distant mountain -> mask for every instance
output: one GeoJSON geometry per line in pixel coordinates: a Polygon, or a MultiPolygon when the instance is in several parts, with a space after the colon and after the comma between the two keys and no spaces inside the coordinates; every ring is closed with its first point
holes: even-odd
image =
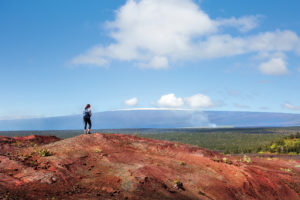
{"type": "MultiPolygon", "coordinates": [[[[175,110],[174,110],[120,110],[116,111],[111,111],[94,113],[92,117],[93,129],[108,129],[131,128],[168,128],[199,127],[222,127],[226,126],[233,127],[273,127],[296,126],[300,126],[300,114],[273,113],[253,112],[212,111],[175,110]]],[[[30,119],[6,120],[0,120],[0,130],[53,130],[76,129],[82,129],[83,125],[82,115],[71,115],[73,116],[54,117],[30,119]]]]}

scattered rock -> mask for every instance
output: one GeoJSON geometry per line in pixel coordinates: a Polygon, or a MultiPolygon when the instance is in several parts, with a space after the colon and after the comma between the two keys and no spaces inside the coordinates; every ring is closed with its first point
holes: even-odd
{"type": "Polygon", "coordinates": [[[115,190],[113,188],[104,186],[104,188],[103,186],[101,190],[108,193],[113,193],[115,190]]]}
{"type": "Polygon", "coordinates": [[[54,184],[57,180],[57,177],[53,176],[55,177],[52,177],[52,181],[54,184]]]}
{"type": "Polygon", "coordinates": [[[178,180],[175,180],[174,183],[176,183],[172,186],[176,189],[185,191],[185,188],[183,187],[183,183],[178,180]]]}

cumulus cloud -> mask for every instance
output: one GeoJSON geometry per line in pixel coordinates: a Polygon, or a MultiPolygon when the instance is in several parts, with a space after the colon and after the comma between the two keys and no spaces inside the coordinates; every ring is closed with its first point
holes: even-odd
{"type": "Polygon", "coordinates": [[[231,26],[236,28],[241,32],[246,32],[251,30],[255,28],[259,25],[259,19],[262,17],[258,15],[256,16],[246,16],[239,18],[231,17],[233,18],[225,19],[221,19],[216,22],[220,25],[218,26],[231,26]]]}
{"type": "MultiPolygon", "coordinates": [[[[255,35],[247,35],[246,32],[255,28],[259,25],[260,16],[246,16],[239,18],[234,17],[226,19],[213,19],[199,7],[196,3],[191,0],[128,0],[116,13],[115,19],[107,23],[107,30],[112,41],[108,46],[98,45],[72,59],[71,63],[75,65],[87,65],[108,66],[112,60],[133,62],[141,67],[158,69],[169,67],[177,61],[207,59],[217,58],[245,54],[255,54],[259,56],[264,55],[262,59],[267,59],[274,58],[274,54],[280,54],[284,56],[286,52],[294,52],[300,54],[300,40],[297,34],[288,30],[279,30],[272,32],[265,32],[255,35]],[[234,28],[243,33],[239,36],[234,36],[225,31],[229,28],[234,28]],[[268,54],[268,58],[264,57],[268,54]]],[[[272,75],[275,73],[266,73],[272,75]]]]}
{"type": "Polygon", "coordinates": [[[187,102],[188,105],[193,108],[206,108],[213,107],[214,105],[210,98],[208,96],[201,94],[196,94],[196,95],[189,97],[184,98],[184,101],[187,102]]]}
{"type": "Polygon", "coordinates": [[[155,69],[168,68],[168,59],[166,57],[160,56],[156,56],[152,58],[149,62],[150,63],[140,63],[140,66],[143,68],[153,68],[155,69]]]}
{"type": "Polygon", "coordinates": [[[300,110],[300,106],[293,105],[293,104],[286,103],[282,105],[284,106],[283,107],[290,110],[299,111],[300,110]]]}
{"type": "Polygon", "coordinates": [[[134,98],[126,100],[125,102],[124,100],[124,104],[128,105],[129,106],[133,106],[137,105],[138,101],[138,100],[135,96],[134,98]]]}
{"type": "Polygon", "coordinates": [[[209,108],[215,106],[211,99],[207,96],[202,94],[197,94],[190,97],[180,98],[182,97],[176,97],[175,94],[168,94],[160,97],[159,101],[158,99],[158,104],[159,106],[172,107],[176,107],[176,108],[184,106],[186,102],[186,104],[193,109],[200,108],[209,108]]]}
{"type": "Polygon", "coordinates": [[[270,60],[261,64],[259,67],[260,71],[265,74],[272,75],[282,75],[288,73],[288,69],[287,69],[285,61],[281,58],[274,58],[270,60]]]}
{"type": "Polygon", "coordinates": [[[182,98],[178,98],[174,95],[176,94],[169,94],[161,96],[159,100],[158,99],[158,104],[159,106],[174,107],[180,107],[184,105],[184,102],[182,98]]]}

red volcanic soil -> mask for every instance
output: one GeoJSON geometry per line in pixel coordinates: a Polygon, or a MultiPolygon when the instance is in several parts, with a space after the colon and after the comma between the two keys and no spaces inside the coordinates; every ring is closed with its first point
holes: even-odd
{"type": "Polygon", "coordinates": [[[72,138],[61,140],[53,136],[0,137],[0,199],[7,199],[149,199],[180,199],[231,200],[242,199],[253,200],[259,199],[264,200],[281,199],[294,200],[299,199],[300,189],[300,161],[290,160],[253,157],[249,158],[240,156],[227,156],[211,151],[193,146],[132,136],[115,134],[98,134],[82,135],[72,138]]]}

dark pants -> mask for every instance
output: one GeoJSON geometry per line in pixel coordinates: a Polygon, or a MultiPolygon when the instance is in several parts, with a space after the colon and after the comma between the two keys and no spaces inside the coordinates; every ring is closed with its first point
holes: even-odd
{"type": "Polygon", "coordinates": [[[87,125],[88,123],[89,127],[90,130],[92,126],[90,118],[84,118],[84,128],[86,131],[87,125]]]}

